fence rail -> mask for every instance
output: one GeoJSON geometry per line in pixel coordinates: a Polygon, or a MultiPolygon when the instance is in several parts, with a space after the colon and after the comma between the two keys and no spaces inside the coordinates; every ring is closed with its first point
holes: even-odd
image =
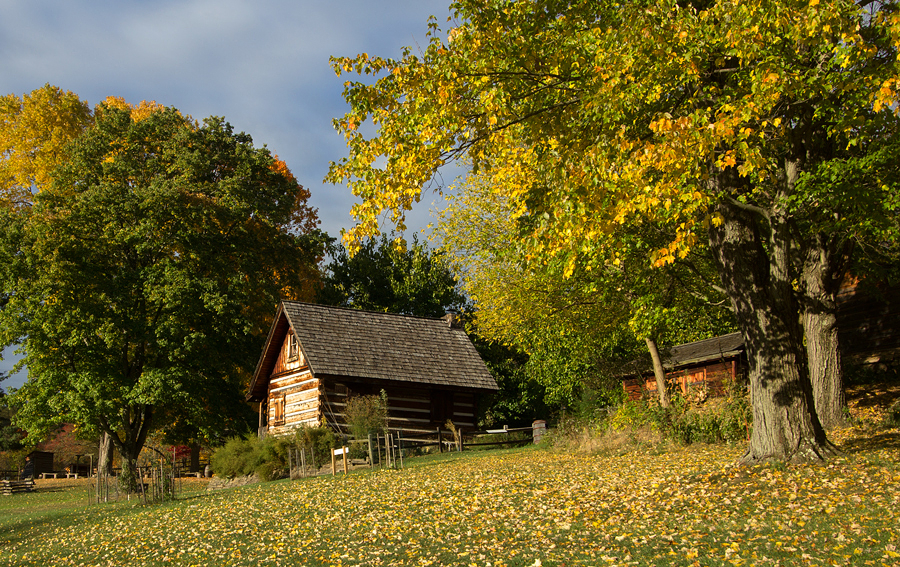
{"type": "MultiPolygon", "coordinates": [[[[437,446],[439,453],[503,446],[511,446],[538,443],[546,432],[545,421],[537,421],[530,427],[475,430],[438,427],[431,431],[392,429],[363,438],[344,439],[349,449],[352,468],[360,466],[394,468],[402,468],[409,451],[437,446]]],[[[303,446],[298,445],[287,448],[288,466],[290,479],[336,473],[337,464],[329,466],[332,456],[321,454],[317,457],[317,452],[312,445],[303,446]]]]}

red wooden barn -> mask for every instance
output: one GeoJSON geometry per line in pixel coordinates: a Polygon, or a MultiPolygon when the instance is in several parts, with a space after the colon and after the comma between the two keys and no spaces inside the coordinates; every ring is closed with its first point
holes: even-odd
{"type": "Polygon", "coordinates": [[[351,396],[387,394],[390,427],[408,430],[432,431],[449,420],[460,427],[475,427],[475,410],[478,397],[497,391],[497,384],[462,328],[454,325],[452,316],[436,319],[364,311],[285,301],[280,304],[247,394],[248,401],[259,403],[259,434],[285,434],[297,427],[324,423],[339,431],[346,431],[344,405],[351,396]]]}
{"type": "MultiPolygon", "coordinates": [[[[685,397],[698,397],[723,395],[726,383],[744,378],[747,367],[743,337],[737,332],[673,347],[663,361],[668,383],[676,383],[685,397]]],[[[656,396],[656,382],[651,370],[641,375],[624,378],[623,385],[629,398],[634,400],[642,397],[645,391],[651,396],[656,396]]]]}

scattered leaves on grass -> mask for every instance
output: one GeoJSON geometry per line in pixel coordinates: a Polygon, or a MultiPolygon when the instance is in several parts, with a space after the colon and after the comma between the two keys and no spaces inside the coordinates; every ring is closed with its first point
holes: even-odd
{"type": "MultiPolygon", "coordinates": [[[[23,522],[0,521],[0,562],[19,565],[470,565],[500,567],[595,565],[897,565],[900,546],[900,490],[900,450],[893,446],[853,450],[823,466],[734,466],[739,448],[696,445],[656,455],[591,456],[540,450],[519,450],[446,457],[442,461],[401,471],[377,470],[347,476],[276,482],[203,495],[160,506],[82,506],[61,517],[23,522]]],[[[837,435],[852,446],[853,428],[837,435]]]]}

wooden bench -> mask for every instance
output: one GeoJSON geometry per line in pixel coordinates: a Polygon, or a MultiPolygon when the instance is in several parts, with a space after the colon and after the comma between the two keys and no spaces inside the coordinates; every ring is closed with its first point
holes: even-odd
{"type": "Polygon", "coordinates": [[[35,484],[32,478],[27,480],[0,480],[0,494],[5,496],[20,493],[33,492],[35,484]]]}
{"type": "Polygon", "coordinates": [[[61,474],[62,473],[52,472],[43,472],[45,473],[41,473],[41,478],[44,479],[50,478],[57,479],[59,474],[61,474]]]}

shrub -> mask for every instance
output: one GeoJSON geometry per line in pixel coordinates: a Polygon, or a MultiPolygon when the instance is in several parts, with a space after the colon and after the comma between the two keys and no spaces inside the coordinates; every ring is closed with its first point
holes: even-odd
{"type": "Polygon", "coordinates": [[[598,424],[597,431],[603,434],[628,430],[635,431],[645,428],[658,433],[664,437],[683,444],[699,442],[706,443],[733,443],[745,440],[749,431],[751,420],[750,404],[745,389],[737,387],[727,389],[725,398],[707,398],[702,401],[688,399],[676,392],[671,398],[669,407],[663,408],[657,404],[642,400],[625,402],[606,420],[598,424]]]}
{"type": "Polygon", "coordinates": [[[211,456],[211,464],[213,469],[217,474],[227,477],[243,476],[255,473],[264,481],[283,477],[286,470],[286,452],[283,442],[271,437],[261,438],[251,435],[243,438],[237,437],[231,439],[211,456]]]}
{"type": "Polygon", "coordinates": [[[381,396],[370,395],[366,396],[356,396],[348,399],[344,409],[348,427],[353,437],[358,438],[366,438],[369,434],[386,428],[387,420],[387,398],[383,389],[381,396]]]}
{"type": "Polygon", "coordinates": [[[26,454],[29,452],[26,448],[18,450],[0,451],[0,471],[6,471],[8,472],[17,471],[24,467],[26,454]]]}
{"type": "Polygon", "coordinates": [[[296,429],[292,436],[281,438],[280,442],[291,445],[296,448],[303,448],[312,453],[316,463],[321,464],[330,462],[332,449],[338,447],[338,438],[330,428],[324,426],[308,427],[304,426],[296,429]]]}

